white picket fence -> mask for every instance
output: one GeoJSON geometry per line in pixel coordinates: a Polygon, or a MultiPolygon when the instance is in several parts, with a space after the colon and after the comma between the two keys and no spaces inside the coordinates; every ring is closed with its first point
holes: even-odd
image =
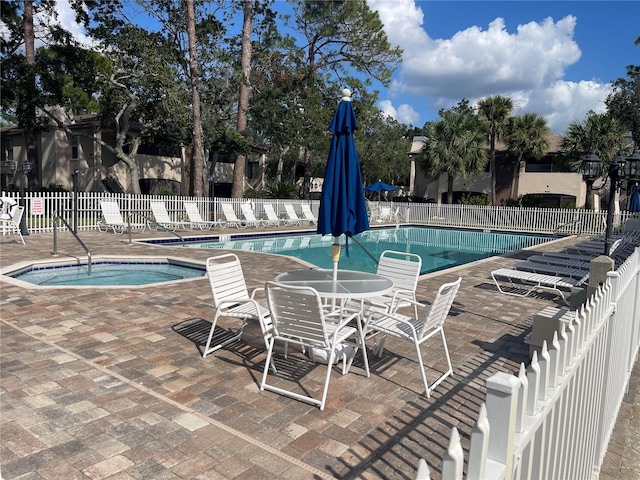
{"type": "MultiPolygon", "coordinates": [[[[171,196],[136,195],[87,192],[78,193],[75,201],[73,193],[64,192],[56,193],[25,193],[27,227],[31,233],[53,231],[51,218],[54,213],[61,216],[72,226],[77,214],[77,230],[96,229],[101,216],[100,201],[105,199],[118,201],[122,211],[132,215],[132,221],[141,221],[145,216],[153,219],[149,203],[152,199],[164,201],[170,214],[177,220],[185,219],[183,204],[185,200],[198,202],[201,213],[205,219],[217,219],[221,217],[220,202],[233,203],[237,208],[240,203],[252,201],[257,217],[263,216],[262,204],[267,203],[274,205],[277,213],[284,211],[283,203],[291,203],[300,211],[299,204],[308,202],[317,213],[319,201],[263,199],[241,199],[171,196]]],[[[398,220],[422,225],[471,228],[551,234],[601,234],[605,229],[606,212],[596,212],[589,210],[457,205],[418,203],[393,203],[393,208],[398,210],[398,220]]],[[[627,212],[619,212],[614,215],[614,225],[621,225],[631,214],[627,212]]],[[[2,192],[2,196],[20,199],[19,192],[2,192]]],[[[378,202],[369,202],[372,209],[376,208],[378,202]]]]}
{"type": "MultiPolygon", "coordinates": [[[[486,400],[471,433],[466,476],[464,476],[464,454],[458,429],[452,428],[448,449],[442,460],[442,480],[481,479],[597,479],[640,344],[640,247],[636,250],[619,269],[608,274],[608,279],[576,313],[575,319],[552,340],[551,345],[544,343],[540,356],[535,353],[528,369],[522,363],[518,376],[498,372],[486,380],[486,400]]],[[[416,478],[420,480],[430,479],[429,469],[425,461],[421,459],[416,478]]]]}

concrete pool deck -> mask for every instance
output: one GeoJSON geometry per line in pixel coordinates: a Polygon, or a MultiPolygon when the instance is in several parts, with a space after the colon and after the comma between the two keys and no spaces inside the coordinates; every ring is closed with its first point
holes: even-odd
{"type": "MultiPolygon", "coordinates": [[[[455,374],[436,389],[431,399],[425,398],[411,347],[389,340],[383,358],[370,357],[372,376],[367,379],[357,365],[345,377],[334,371],[325,410],[258,389],[265,353],[258,326],[248,326],[242,341],[203,358],[200,353],[212,319],[211,296],[207,279],[141,289],[69,289],[35,290],[0,282],[1,321],[0,460],[2,479],[192,479],[414,478],[419,459],[425,457],[436,479],[452,426],[459,428],[465,447],[485,394],[485,379],[497,371],[516,373],[521,362],[528,362],[528,347],[524,342],[534,314],[545,306],[559,304],[558,296],[544,293],[527,298],[502,295],[496,289],[488,272],[514,263],[524,256],[522,252],[424,276],[418,284],[417,299],[429,302],[440,284],[462,276],[463,282],[445,327],[455,374]]],[[[600,479],[635,478],[640,474],[638,448],[640,438],[639,369],[636,365],[601,474],[600,479]]],[[[127,243],[127,236],[82,230],[79,234],[94,255],[173,255],[201,261],[223,252],[127,243]]],[[[251,252],[238,252],[250,288],[301,265],[291,258],[251,252]]],[[[51,258],[52,234],[31,234],[24,247],[0,236],[0,268],[21,261],[51,258]]],[[[84,252],[69,233],[59,233],[58,256],[84,256],[84,252]]],[[[313,389],[320,387],[326,366],[319,365],[300,372],[303,386],[313,389]]],[[[428,367],[441,371],[444,361],[438,341],[424,358],[428,367]]],[[[576,239],[566,239],[535,250],[559,250],[576,239]]],[[[167,234],[144,231],[133,238],[161,237],[167,234]]],[[[221,321],[223,327],[237,325],[221,321]]]]}

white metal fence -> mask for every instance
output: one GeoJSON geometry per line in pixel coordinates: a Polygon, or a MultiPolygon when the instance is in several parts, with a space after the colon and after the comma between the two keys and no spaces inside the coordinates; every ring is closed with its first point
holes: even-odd
{"type": "MultiPolygon", "coordinates": [[[[529,368],[522,364],[518,376],[498,372],[486,380],[487,396],[471,434],[466,479],[592,479],[597,478],[637,354],[640,340],[640,247],[634,252],[618,270],[609,273],[607,281],[576,313],[575,319],[552,340],[551,345],[544,344],[540,357],[535,352],[529,368]]],[[[464,456],[459,431],[453,427],[448,450],[442,460],[442,478],[446,480],[463,479],[464,456]]],[[[416,479],[425,480],[430,478],[427,464],[421,459],[416,479]]]]}
{"type": "MultiPolygon", "coordinates": [[[[73,193],[64,192],[58,193],[26,193],[24,200],[26,204],[25,214],[29,231],[36,232],[52,231],[51,217],[55,212],[73,226],[77,214],[77,230],[95,229],[101,217],[100,200],[117,200],[123,213],[132,214],[132,221],[143,221],[144,217],[153,218],[149,204],[151,200],[163,200],[170,214],[177,220],[187,219],[182,205],[185,200],[196,201],[204,219],[218,219],[222,217],[220,202],[233,203],[238,213],[240,203],[252,201],[257,217],[263,216],[263,203],[271,203],[279,214],[284,211],[283,204],[292,203],[299,212],[300,203],[310,203],[317,214],[319,201],[263,199],[238,199],[198,197],[137,195],[84,192],[77,194],[75,201],[73,193]]],[[[598,234],[604,232],[606,212],[595,212],[590,210],[454,205],[419,203],[392,203],[393,208],[397,210],[399,220],[423,225],[531,232],[549,234],[598,234]]],[[[627,212],[619,212],[614,215],[614,225],[621,225],[631,214],[627,212]]],[[[13,192],[1,194],[19,200],[20,194],[13,192]]],[[[378,202],[369,202],[374,210],[378,202]]]]}

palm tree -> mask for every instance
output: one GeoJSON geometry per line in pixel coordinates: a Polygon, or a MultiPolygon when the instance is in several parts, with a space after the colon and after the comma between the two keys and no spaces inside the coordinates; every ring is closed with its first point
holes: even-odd
{"type": "Polygon", "coordinates": [[[507,121],[513,109],[513,102],[510,97],[506,97],[499,95],[484,98],[478,102],[478,113],[483,122],[485,130],[489,137],[490,145],[490,161],[491,183],[491,196],[492,204],[496,204],[496,178],[495,149],[496,141],[502,137],[504,133],[507,121]]]}
{"type": "Polygon", "coordinates": [[[464,114],[452,111],[441,112],[441,119],[427,125],[427,140],[422,161],[422,166],[429,176],[436,178],[442,173],[447,173],[448,177],[447,203],[451,204],[453,200],[453,182],[456,175],[466,176],[483,171],[487,161],[487,157],[484,148],[485,137],[478,119],[475,115],[464,114]]]}
{"type": "MultiPolygon", "coordinates": [[[[602,160],[601,172],[607,172],[611,161],[626,145],[624,136],[625,128],[618,120],[607,114],[597,114],[591,111],[583,122],[574,121],[570,123],[561,143],[561,149],[568,159],[572,169],[580,172],[583,157],[587,154],[593,152],[602,160]]],[[[587,180],[587,189],[586,208],[591,208],[591,196],[594,180],[587,180]]]]}
{"type": "Polygon", "coordinates": [[[513,163],[513,170],[510,194],[510,198],[516,198],[516,194],[515,189],[519,179],[520,169],[522,160],[528,157],[541,158],[545,156],[549,147],[547,137],[550,132],[545,118],[535,113],[526,113],[521,116],[511,117],[507,125],[505,141],[509,153],[516,159],[513,163]]]}

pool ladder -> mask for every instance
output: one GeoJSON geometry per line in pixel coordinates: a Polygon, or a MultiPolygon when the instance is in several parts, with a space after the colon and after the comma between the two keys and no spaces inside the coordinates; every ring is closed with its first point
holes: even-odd
{"type": "Polygon", "coordinates": [[[68,230],[75,238],[85,251],[87,255],[87,259],[88,275],[91,275],[91,270],[92,264],[91,253],[85,243],[79,238],[77,234],[70,226],[66,220],[58,215],[55,211],[52,217],[53,231],[53,250],[52,254],[57,257],[57,240],[58,220],[62,222],[66,226],[68,230]]]}

